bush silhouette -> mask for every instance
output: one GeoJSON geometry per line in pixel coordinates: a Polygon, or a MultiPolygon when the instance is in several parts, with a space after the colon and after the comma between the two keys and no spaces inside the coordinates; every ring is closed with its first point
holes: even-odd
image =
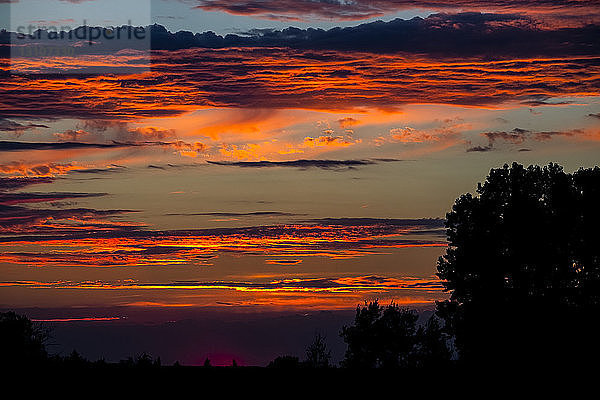
{"type": "Polygon", "coordinates": [[[477,196],[466,194],[457,199],[446,221],[448,244],[447,252],[438,261],[438,275],[451,295],[450,300],[438,303],[438,313],[455,336],[455,343],[462,360],[468,363],[508,363],[521,365],[561,362],[582,357],[595,357],[598,353],[598,345],[592,333],[593,316],[597,315],[600,303],[600,168],[581,170],[569,175],[558,165],[524,167],[516,164],[491,171],[484,184],[478,184],[477,196]]]}

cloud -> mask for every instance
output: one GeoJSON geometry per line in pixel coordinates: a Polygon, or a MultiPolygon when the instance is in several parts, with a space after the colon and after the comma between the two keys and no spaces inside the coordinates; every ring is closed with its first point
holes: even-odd
{"type": "Polygon", "coordinates": [[[486,152],[491,151],[495,148],[492,147],[494,146],[488,145],[484,146],[478,146],[468,147],[466,150],[466,152],[486,152]]]}
{"type": "Polygon", "coordinates": [[[79,141],[82,137],[90,135],[89,134],[89,132],[80,129],[76,130],[70,129],[72,130],[67,130],[63,132],[54,133],[53,136],[55,136],[58,140],[68,142],[75,142],[79,141]]]}
{"type": "Polygon", "coordinates": [[[209,216],[232,217],[239,217],[272,216],[302,216],[307,214],[301,214],[284,212],[264,211],[260,211],[256,212],[239,213],[233,212],[217,212],[195,213],[169,213],[165,215],[172,216],[209,216]]]}
{"type": "Polygon", "coordinates": [[[350,226],[373,226],[377,225],[388,226],[399,226],[407,228],[423,228],[434,229],[443,228],[445,225],[445,220],[437,218],[425,219],[413,219],[371,218],[321,218],[303,221],[310,223],[329,225],[350,226]]]}
{"type": "Polygon", "coordinates": [[[287,259],[283,260],[279,259],[281,260],[266,260],[265,262],[270,265],[277,265],[290,266],[297,265],[301,264],[304,261],[300,259],[287,259]]]}
{"type": "Polygon", "coordinates": [[[462,132],[471,128],[470,124],[464,122],[462,118],[450,118],[442,120],[433,120],[438,126],[432,128],[422,129],[416,129],[411,127],[397,128],[391,129],[388,135],[376,137],[373,142],[376,146],[380,146],[398,143],[402,144],[405,148],[404,152],[416,155],[444,150],[461,142],[462,132]]]}
{"type": "Polygon", "coordinates": [[[419,143],[437,141],[439,140],[439,137],[428,132],[420,131],[410,127],[406,127],[404,128],[395,128],[390,130],[391,138],[395,141],[403,143],[419,143]]]}
{"type": "Polygon", "coordinates": [[[176,150],[180,155],[194,158],[198,156],[199,154],[204,153],[209,149],[209,146],[204,144],[200,142],[189,143],[181,141],[172,142],[167,144],[170,147],[176,150]]]}
{"type": "Polygon", "coordinates": [[[525,13],[550,20],[579,18],[588,21],[598,17],[597,6],[588,1],[578,0],[485,0],[433,0],[427,1],[415,0],[264,0],[251,2],[243,0],[199,0],[197,7],[204,10],[225,12],[236,15],[244,15],[262,18],[289,21],[307,21],[314,19],[335,20],[339,21],[350,20],[361,20],[378,17],[405,10],[422,9],[454,12],[462,10],[469,11],[488,11],[512,13],[525,13]]]}
{"type": "MultiPolygon", "coordinates": [[[[488,139],[488,145],[478,145],[467,148],[466,152],[485,152],[494,150],[497,142],[509,143],[515,145],[522,144],[528,140],[539,141],[547,141],[557,137],[579,137],[583,138],[590,137],[589,133],[580,129],[576,129],[564,131],[535,131],[519,128],[515,128],[511,131],[502,131],[484,132],[480,135],[488,139]]],[[[529,149],[522,149],[518,151],[529,151],[529,149]]],[[[470,144],[470,141],[466,142],[470,144]]]]}
{"type": "MultiPolygon", "coordinates": [[[[73,118],[89,120],[131,120],[135,118],[175,116],[203,108],[255,108],[258,104],[265,110],[283,109],[340,110],[355,112],[363,107],[393,109],[403,104],[444,104],[487,107],[509,102],[546,101],[541,99],[578,96],[597,92],[595,81],[589,77],[600,73],[598,61],[600,26],[570,32],[514,28],[495,37],[486,37],[487,27],[453,28],[465,25],[458,17],[447,17],[442,28],[436,27],[435,19],[381,23],[360,27],[353,31],[334,30],[326,35],[335,35],[336,41],[304,39],[305,32],[283,32],[244,39],[250,47],[192,47],[175,50],[153,50],[153,70],[148,74],[92,76],[82,75],[69,76],[9,75],[0,80],[0,107],[5,116],[19,118],[73,118]],[[426,35],[401,28],[405,26],[428,26],[426,35]],[[290,48],[283,39],[299,35],[298,44],[290,38],[290,48]],[[115,101],[115,91],[119,92],[119,101],[115,101]]],[[[257,124],[221,120],[211,129],[199,127],[197,134],[213,138],[222,132],[249,133],[257,124]]],[[[177,38],[165,32],[164,44],[177,47],[177,38]]],[[[146,140],[131,138],[132,133],[127,131],[119,142],[146,140]]]]}
{"type": "Polygon", "coordinates": [[[4,164],[0,164],[0,173],[14,176],[25,177],[35,176],[40,177],[53,177],[59,175],[64,175],[72,172],[89,174],[104,173],[121,172],[127,169],[122,166],[112,164],[102,168],[90,168],[85,166],[77,165],[73,163],[57,163],[31,164],[21,161],[15,161],[4,164]]]}
{"type": "Polygon", "coordinates": [[[214,165],[231,166],[246,168],[260,168],[283,167],[299,168],[302,169],[316,168],[328,170],[337,170],[352,169],[357,167],[376,164],[376,162],[371,160],[294,160],[292,161],[256,161],[252,162],[248,161],[209,161],[207,162],[214,165]]]}
{"type": "Polygon", "coordinates": [[[118,221],[113,218],[133,211],[129,210],[98,210],[86,208],[52,209],[37,208],[31,209],[16,204],[31,202],[45,202],[68,198],[87,198],[95,195],[82,193],[18,193],[12,196],[6,193],[0,203],[0,231],[6,235],[0,237],[0,244],[9,244],[13,242],[36,244],[41,249],[37,253],[5,252],[0,255],[0,262],[34,265],[99,266],[206,264],[219,255],[235,253],[249,255],[268,256],[271,260],[300,259],[307,257],[322,257],[337,259],[360,257],[393,248],[416,247],[445,247],[445,237],[439,220],[362,219],[358,218],[326,219],[317,219],[282,225],[264,225],[234,228],[171,230],[147,230],[140,224],[118,221]],[[53,251],[58,246],[62,251],[53,251]]]}
{"type": "MultiPolygon", "coordinates": [[[[114,141],[110,143],[63,142],[28,142],[0,141],[0,152],[10,152],[40,150],[61,150],[84,149],[94,149],[103,150],[133,148],[158,147],[170,148],[182,155],[191,157],[195,157],[207,150],[208,146],[200,142],[190,143],[178,140],[171,142],[152,141],[138,142],[120,142],[114,141]]],[[[73,169],[85,169],[82,167],[67,165],[73,169]]],[[[59,167],[58,163],[53,165],[55,169],[59,167]]],[[[45,175],[41,173],[35,173],[33,174],[45,175]]],[[[49,171],[53,168],[48,166],[49,171]]],[[[53,172],[48,172],[45,174],[50,174],[53,172]]]]}
{"type": "Polygon", "coordinates": [[[306,137],[303,142],[302,147],[308,148],[323,147],[345,147],[360,143],[361,143],[361,139],[353,139],[347,136],[337,136],[323,135],[315,138],[311,137],[306,137]]]}
{"type": "Polygon", "coordinates": [[[337,121],[341,128],[345,129],[350,128],[356,125],[360,124],[360,121],[351,117],[348,117],[340,119],[337,121]]]}
{"type": "Polygon", "coordinates": [[[49,150],[59,150],[82,149],[92,148],[99,149],[107,149],[128,147],[135,146],[140,146],[143,144],[123,143],[112,143],[108,144],[104,143],[65,142],[49,142],[45,143],[41,142],[26,142],[4,141],[0,141],[0,151],[8,152],[9,151],[49,150]]]}
{"type": "Polygon", "coordinates": [[[13,178],[5,177],[0,177],[0,191],[4,191],[20,189],[24,187],[36,184],[51,183],[55,180],[51,177],[11,177],[13,178]]]}
{"type": "MultiPolygon", "coordinates": [[[[472,13],[433,14],[425,18],[416,17],[409,20],[397,19],[387,22],[380,21],[349,27],[326,30],[310,28],[306,29],[288,28],[282,30],[258,29],[247,32],[243,35],[230,34],[222,37],[211,32],[199,34],[188,32],[169,33],[164,27],[154,25],[151,29],[153,49],[170,50],[189,48],[278,47],[308,50],[358,51],[372,53],[392,53],[397,52],[434,55],[438,57],[487,56],[493,59],[512,57],[550,56],[555,57],[570,55],[596,55],[600,46],[595,39],[600,28],[589,21],[581,26],[567,29],[543,25],[527,16],[514,14],[472,13]]],[[[341,68],[332,77],[347,78],[352,71],[341,68]]]]}
{"type": "MultiPolygon", "coordinates": [[[[52,202],[67,199],[76,199],[98,197],[105,196],[105,193],[70,193],[66,192],[58,193],[12,193],[0,192],[0,204],[5,206],[19,204],[31,203],[52,202]]],[[[41,213],[44,211],[36,208],[35,210],[31,210],[34,214],[37,212],[41,213]]]]}
{"type": "Polygon", "coordinates": [[[102,289],[106,290],[123,289],[143,290],[180,289],[196,289],[200,290],[223,289],[240,291],[269,292],[275,291],[288,292],[342,292],[359,290],[363,292],[385,290],[417,290],[441,292],[443,288],[442,282],[435,278],[416,278],[410,277],[396,278],[374,275],[366,275],[364,276],[320,277],[315,278],[283,279],[260,283],[256,282],[222,281],[179,281],[160,283],[145,283],[136,281],[122,282],[99,281],[93,282],[67,282],[63,281],[51,282],[21,281],[6,281],[0,282],[1,286],[66,289],[102,289]]]}
{"type": "Polygon", "coordinates": [[[39,164],[35,164],[31,165],[23,162],[12,162],[5,164],[0,164],[0,173],[14,175],[25,176],[29,176],[52,177],[56,175],[62,175],[75,170],[84,168],[70,163],[62,164],[57,163],[39,164]]]}
{"type": "Polygon", "coordinates": [[[589,117],[600,119],[600,113],[592,113],[588,114],[588,118],[589,117]]]}
{"type": "Polygon", "coordinates": [[[18,135],[23,133],[28,130],[38,128],[50,128],[46,125],[40,124],[35,124],[31,123],[23,124],[17,122],[2,118],[0,118],[0,132],[12,132],[18,135]]]}
{"type": "Polygon", "coordinates": [[[160,141],[167,139],[176,137],[175,130],[158,127],[146,126],[144,127],[138,127],[129,129],[128,132],[138,139],[142,141],[147,141],[151,140],[160,141]]]}

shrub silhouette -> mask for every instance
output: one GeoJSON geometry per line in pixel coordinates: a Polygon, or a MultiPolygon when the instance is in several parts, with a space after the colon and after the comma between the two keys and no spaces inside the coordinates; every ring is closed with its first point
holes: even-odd
{"type": "Polygon", "coordinates": [[[508,363],[522,365],[561,362],[582,357],[597,357],[598,345],[592,333],[593,316],[598,315],[600,300],[600,168],[582,169],[572,174],[566,174],[559,165],[551,164],[546,167],[532,166],[526,168],[516,163],[511,166],[491,170],[484,184],[478,184],[477,196],[467,194],[460,196],[447,216],[448,251],[438,261],[438,275],[451,295],[450,300],[437,303],[438,315],[444,319],[446,326],[455,336],[455,343],[461,359],[468,363],[508,363]]]}

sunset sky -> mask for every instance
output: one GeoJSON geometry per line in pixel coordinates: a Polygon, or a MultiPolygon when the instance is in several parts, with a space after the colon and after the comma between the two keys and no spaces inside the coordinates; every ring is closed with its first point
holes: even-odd
{"type": "Polygon", "coordinates": [[[44,314],[50,319],[72,314],[80,318],[115,317],[93,309],[165,310],[196,307],[247,311],[350,310],[365,300],[378,299],[427,308],[446,296],[435,274],[436,259],[445,251],[444,217],[460,194],[473,191],[490,169],[515,161],[525,164],[557,162],[570,171],[599,164],[600,147],[600,1],[553,0],[414,0],[252,0],[86,0],[1,0],[0,58],[0,308],[70,310],[65,314],[44,314]],[[60,43],[78,50],[72,54],[43,55],[35,51],[50,41],[15,37],[20,27],[73,29],[82,26],[143,26],[151,42],[108,44],[102,38],[60,43]]]}

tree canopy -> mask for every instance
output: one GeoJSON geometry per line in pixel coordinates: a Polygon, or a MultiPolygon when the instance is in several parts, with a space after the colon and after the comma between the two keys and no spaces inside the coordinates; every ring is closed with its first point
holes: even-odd
{"type": "Polygon", "coordinates": [[[393,303],[385,307],[374,301],[362,307],[357,307],[354,325],[342,327],[341,335],[348,346],[342,365],[351,368],[397,368],[432,367],[447,363],[450,359],[450,351],[447,345],[447,338],[434,315],[424,326],[417,327],[418,315],[416,311],[402,308],[393,303]]]}
{"type": "Polygon", "coordinates": [[[43,329],[33,323],[27,317],[19,315],[13,312],[8,312],[4,313],[0,313],[0,362],[5,365],[21,366],[26,365],[39,365],[47,359],[47,354],[45,348],[45,343],[48,338],[48,333],[43,329]]]}
{"type": "Polygon", "coordinates": [[[557,164],[525,167],[516,163],[511,166],[491,170],[485,182],[478,185],[476,196],[465,194],[457,199],[446,221],[448,245],[446,252],[438,261],[438,275],[451,295],[450,300],[438,303],[438,312],[456,337],[456,345],[463,360],[524,360],[531,361],[554,360],[588,353],[595,342],[589,335],[589,316],[598,311],[600,303],[600,168],[582,169],[572,174],[567,173],[557,164]]]}

